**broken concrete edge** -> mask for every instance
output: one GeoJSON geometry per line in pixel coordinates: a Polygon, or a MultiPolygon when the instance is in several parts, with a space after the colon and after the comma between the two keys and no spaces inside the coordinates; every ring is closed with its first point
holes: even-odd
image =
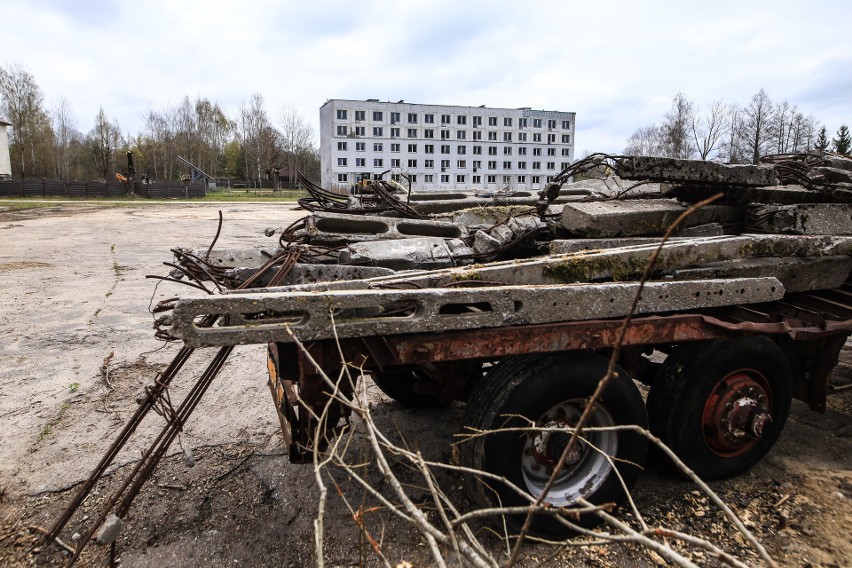
{"type": "Polygon", "coordinates": [[[634,156],[616,159],[616,173],[623,178],[633,180],[647,180],[671,183],[683,182],[748,186],[770,186],[778,184],[774,165],[755,165],[723,164],[715,162],[644,156],[634,156]]]}
{"type": "Polygon", "coordinates": [[[751,231],[774,233],[804,235],[852,235],[852,204],[840,203],[809,203],[793,205],[767,205],[757,204],[747,207],[746,228],[751,231]]]}
{"type": "MultiPolygon", "coordinates": [[[[173,316],[173,332],[191,347],[266,343],[272,341],[292,341],[288,329],[303,341],[337,337],[341,338],[496,327],[623,317],[628,313],[640,286],[638,282],[622,283],[545,286],[506,286],[475,288],[440,288],[420,290],[361,290],[351,291],[268,293],[242,296],[221,296],[182,300],[176,305],[173,316]],[[195,325],[198,316],[213,313],[226,315],[220,327],[202,328],[195,325]]],[[[637,314],[678,312],[706,308],[765,302],[781,299],[786,291],[780,281],[773,277],[692,281],[646,282],[636,310],[637,314]]]]}

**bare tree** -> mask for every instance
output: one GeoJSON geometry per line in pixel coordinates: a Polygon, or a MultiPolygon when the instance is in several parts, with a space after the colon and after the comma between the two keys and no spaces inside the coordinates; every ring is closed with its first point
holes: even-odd
{"type": "Polygon", "coordinates": [[[109,121],[102,107],[101,107],[96,117],[94,126],[88,137],[87,141],[95,167],[102,178],[108,180],[115,171],[116,163],[116,153],[124,144],[120,128],[116,122],[109,121]]]}
{"type": "Polygon", "coordinates": [[[701,160],[707,160],[713,152],[718,150],[727,129],[725,118],[727,108],[721,100],[716,100],[703,112],[693,114],[691,126],[694,144],[701,160]]]}
{"type": "Polygon", "coordinates": [[[14,64],[6,68],[0,67],[0,114],[4,115],[12,124],[10,148],[13,157],[13,172],[23,177],[29,176],[44,175],[49,168],[49,162],[51,155],[49,140],[52,135],[49,118],[43,107],[44,96],[32,75],[19,65],[14,64]],[[47,152],[42,154],[46,147],[47,152]]]}
{"type": "Polygon", "coordinates": [[[655,125],[648,126],[640,128],[632,134],[624,151],[625,154],[631,155],[654,156],[663,156],[661,140],[662,135],[659,128],[655,125]]]}
{"type": "Polygon", "coordinates": [[[674,98],[672,107],[665,117],[660,129],[663,155],[675,158],[688,159],[693,155],[695,148],[692,143],[692,138],[690,130],[693,120],[694,105],[682,93],[678,93],[674,98]]]}
{"type": "Polygon", "coordinates": [[[770,124],[773,112],[773,104],[762,87],[752,98],[749,104],[743,110],[740,134],[740,139],[743,147],[753,164],[757,164],[760,157],[766,153],[770,140],[771,129],[770,124]]]}
{"type": "Polygon", "coordinates": [[[302,171],[302,166],[306,153],[313,149],[314,130],[311,125],[307,123],[294,107],[284,107],[281,112],[280,121],[283,146],[288,166],[288,175],[292,185],[297,171],[302,171]]]}
{"type": "Polygon", "coordinates": [[[56,106],[52,114],[52,122],[54,135],[55,161],[55,176],[64,180],[69,178],[69,173],[71,162],[71,146],[74,141],[78,141],[82,137],[76,128],[76,119],[66,98],[62,98],[56,106]]]}
{"type": "Polygon", "coordinates": [[[253,93],[249,100],[241,105],[239,117],[239,129],[242,140],[247,176],[250,172],[260,184],[261,174],[276,164],[279,152],[280,135],[270,124],[264,105],[263,97],[258,93],[253,93]]]}

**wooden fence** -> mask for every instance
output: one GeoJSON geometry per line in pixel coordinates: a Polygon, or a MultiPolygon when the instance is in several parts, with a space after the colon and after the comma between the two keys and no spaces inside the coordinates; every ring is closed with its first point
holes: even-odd
{"type": "MultiPolygon", "coordinates": [[[[115,182],[109,183],[97,182],[33,180],[14,180],[0,182],[0,197],[61,197],[76,198],[85,197],[100,198],[123,197],[129,195],[129,189],[127,184],[115,182]]],[[[136,181],[133,186],[133,194],[139,197],[156,198],[193,198],[204,197],[206,193],[204,184],[158,183],[144,184],[136,181]]]]}

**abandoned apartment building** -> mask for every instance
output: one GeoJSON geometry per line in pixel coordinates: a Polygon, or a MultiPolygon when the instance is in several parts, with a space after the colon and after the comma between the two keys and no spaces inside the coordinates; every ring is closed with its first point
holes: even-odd
{"type": "Polygon", "coordinates": [[[390,171],[392,178],[398,180],[401,174],[408,177],[414,190],[461,190],[473,188],[492,190],[507,188],[518,190],[538,190],[574,160],[575,112],[534,110],[526,106],[517,109],[419,104],[399,102],[382,102],[377,99],[359,100],[330,99],[320,109],[321,187],[338,193],[345,192],[359,183],[380,179],[382,172],[390,171]]]}

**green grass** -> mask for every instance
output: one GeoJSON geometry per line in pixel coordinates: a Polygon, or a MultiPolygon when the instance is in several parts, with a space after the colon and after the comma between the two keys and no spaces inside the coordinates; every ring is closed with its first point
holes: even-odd
{"type": "Polygon", "coordinates": [[[250,189],[244,190],[214,191],[202,198],[184,198],[152,199],[136,196],[125,196],[105,198],[97,197],[6,197],[0,198],[0,208],[7,208],[13,211],[17,211],[37,208],[52,207],[59,204],[96,204],[104,206],[140,206],[181,202],[189,203],[206,202],[233,202],[256,201],[283,202],[293,202],[308,195],[304,190],[283,190],[279,191],[250,189]]]}

